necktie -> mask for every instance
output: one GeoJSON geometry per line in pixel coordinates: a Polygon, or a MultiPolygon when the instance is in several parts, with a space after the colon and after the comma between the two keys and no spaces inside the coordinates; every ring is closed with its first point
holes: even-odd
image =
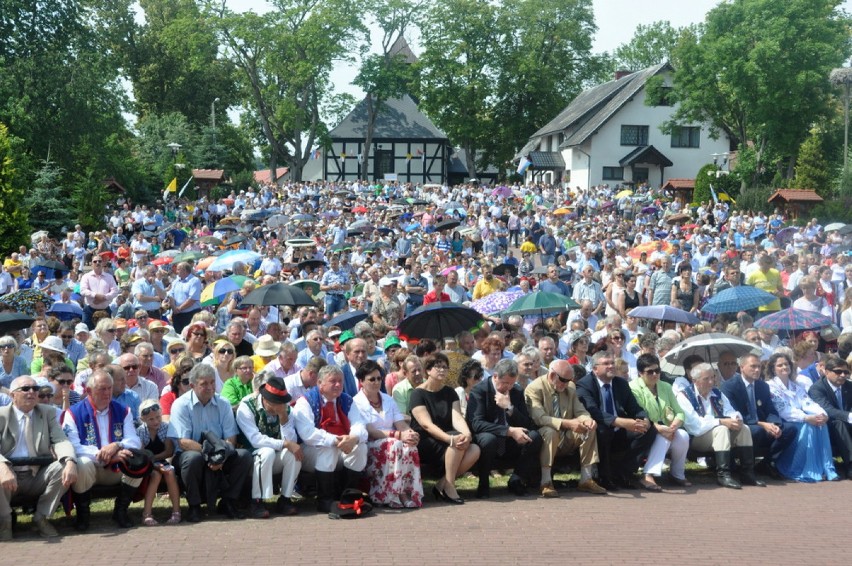
{"type": "Polygon", "coordinates": [[[559,401],[559,396],[555,393],[552,398],[552,404],[553,416],[557,418],[561,418],[561,411],[559,401]]]}
{"type": "Polygon", "coordinates": [[[839,409],[843,410],[843,404],[842,391],[840,387],[838,387],[835,392],[839,409]]]}
{"type": "Polygon", "coordinates": [[[758,420],[757,416],[757,412],[754,391],[754,385],[751,383],[747,385],[748,398],[749,406],[749,424],[756,424],[758,420]]]}
{"type": "MultiPolygon", "coordinates": [[[[23,425],[21,434],[26,444],[28,452],[28,456],[31,458],[37,457],[37,453],[35,449],[31,420],[30,416],[24,413],[23,418],[23,425]]],[[[29,466],[34,476],[38,473],[38,466],[29,466]]]]}
{"type": "Polygon", "coordinates": [[[607,383],[608,384],[604,384],[603,398],[604,402],[604,410],[609,414],[613,416],[617,416],[611,390],[611,384],[607,383]]]}

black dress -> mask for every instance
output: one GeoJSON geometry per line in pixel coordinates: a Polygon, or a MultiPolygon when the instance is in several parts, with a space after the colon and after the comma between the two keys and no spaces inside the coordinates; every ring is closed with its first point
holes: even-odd
{"type": "MultiPolygon", "coordinates": [[[[412,391],[410,399],[410,408],[413,416],[415,407],[425,406],[433,423],[445,432],[459,434],[454,430],[452,421],[453,403],[459,400],[458,396],[452,388],[445,386],[437,392],[431,392],[423,388],[417,388],[412,391]]],[[[420,425],[416,418],[412,418],[411,427],[418,433],[420,438],[418,448],[421,460],[425,463],[442,467],[444,463],[444,455],[449,445],[443,441],[436,439],[424,429],[420,425]]]]}
{"type": "Polygon", "coordinates": [[[625,290],[624,295],[624,311],[628,312],[634,308],[640,306],[639,292],[635,291],[632,298],[625,290]]]}

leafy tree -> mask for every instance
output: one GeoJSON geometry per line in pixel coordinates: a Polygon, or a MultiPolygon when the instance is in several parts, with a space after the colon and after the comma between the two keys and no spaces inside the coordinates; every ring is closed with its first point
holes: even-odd
{"type": "Polygon", "coordinates": [[[712,201],[711,183],[713,186],[716,181],[716,171],[720,170],[717,165],[710,163],[701,167],[696,175],[692,201],[698,203],[712,201]]]}
{"type": "Polygon", "coordinates": [[[813,189],[824,198],[830,198],[830,173],[822,149],[822,141],[820,132],[814,130],[801,146],[795,170],[795,176],[791,184],[792,188],[807,189],[813,189]]]}
{"type": "Polygon", "coordinates": [[[202,147],[198,134],[183,114],[175,112],[163,115],[149,114],[137,122],[136,155],[147,173],[147,181],[154,191],[161,190],[175,177],[174,162],[181,163],[191,168],[200,161],[196,153],[202,147]],[[169,147],[173,142],[182,146],[176,158],[169,147]]]}
{"type": "Polygon", "coordinates": [[[99,229],[103,228],[105,209],[111,199],[104,186],[103,180],[99,177],[93,168],[89,167],[79,175],[72,189],[72,201],[77,212],[77,220],[86,231],[99,229]]]}
{"type": "Polygon", "coordinates": [[[37,172],[31,191],[27,193],[24,203],[29,213],[31,226],[35,231],[45,230],[53,236],[57,236],[61,234],[74,224],[73,211],[67,206],[70,194],[62,185],[63,171],[54,163],[48,160],[44,160],[41,167],[37,172]]]}
{"type": "Polygon", "coordinates": [[[671,60],[672,52],[676,45],[681,30],[672,26],[669,21],[657,21],[647,25],[638,24],[631,40],[615,49],[613,53],[613,61],[616,68],[626,70],[637,71],[671,60]]]}
{"type": "Polygon", "coordinates": [[[16,250],[21,243],[26,241],[28,231],[27,222],[27,208],[23,205],[25,193],[14,168],[14,156],[12,139],[6,126],[0,122],[0,251],[4,254],[16,250]]]}

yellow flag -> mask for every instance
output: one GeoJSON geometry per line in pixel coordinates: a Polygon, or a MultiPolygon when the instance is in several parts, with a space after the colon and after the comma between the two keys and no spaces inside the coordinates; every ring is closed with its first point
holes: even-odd
{"type": "Polygon", "coordinates": [[[176,192],[177,190],[177,181],[176,177],[174,178],[173,178],[171,182],[168,184],[167,189],[170,192],[176,192]]]}

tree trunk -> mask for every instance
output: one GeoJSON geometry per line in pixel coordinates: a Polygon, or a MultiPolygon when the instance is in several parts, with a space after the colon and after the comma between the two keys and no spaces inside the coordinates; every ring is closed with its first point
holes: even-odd
{"type": "MultiPolygon", "coordinates": [[[[369,158],[371,150],[375,124],[377,115],[377,111],[378,101],[374,101],[372,93],[367,93],[366,97],[367,113],[367,126],[364,146],[362,150],[362,162],[359,164],[360,180],[369,180],[369,158]]],[[[374,177],[376,172],[374,167],[373,171],[374,177]]]]}

